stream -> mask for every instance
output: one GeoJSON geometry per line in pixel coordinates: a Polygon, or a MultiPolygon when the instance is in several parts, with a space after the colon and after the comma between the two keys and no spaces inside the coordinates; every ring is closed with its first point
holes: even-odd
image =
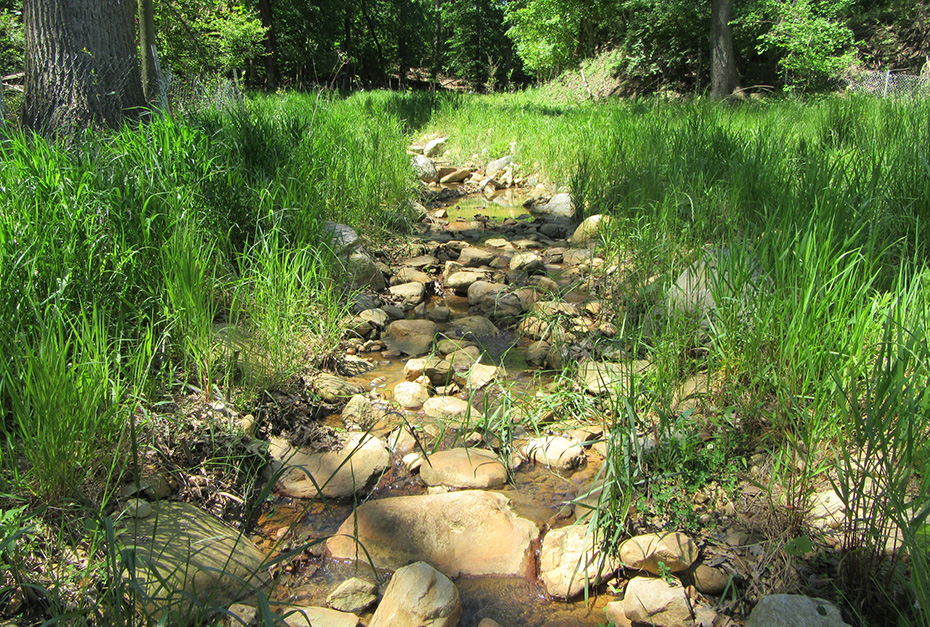
{"type": "MultiPolygon", "coordinates": [[[[311,555],[282,578],[274,596],[280,602],[325,606],[328,593],[343,580],[355,576],[379,583],[382,593],[390,571],[372,572],[371,566],[364,562],[346,563],[326,557],[322,541],[334,534],[342,523],[353,515],[353,503],[298,499],[278,495],[267,505],[259,523],[259,533],[266,550],[286,534],[290,546],[319,541],[310,551],[311,555]]],[[[546,261],[545,271],[537,274],[554,279],[565,302],[580,303],[588,299],[588,294],[572,288],[578,276],[563,272],[566,267],[548,237],[540,236],[523,206],[524,197],[509,190],[490,201],[481,196],[468,196],[440,211],[420,241],[427,247],[465,240],[468,244],[494,254],[498,277],[511,254],[535,248],[546,261]],[[515,244],[501,246],[501,237],[515,244]],[[485,243],[494,239],[496,247],[485,243]]],[[[603,606],[614,597],[608,594],[568,601],[551,599],[537,577],[539,546],[537,541],[532,572],[523,577],[460,576],[454,580],[463,600],[462,626],[473,627],[483,618],[491,618],[508,627],[594,626],[606,624],[603,606]]],[[[590,486],[602,464],[602,455],[590,447],[584,449],[585,463],[572,472],[557,472],[541,464],[526,461],[514,470],[506,487],[495,490],[510,499],[514,513],[535,523],[542,531],[571,524],[575,517],[564,506],[590,486]]],[[[415,425],[430,452],[462,446],[469,429],[449,430],[424,415],[422,410],[399,410],[392,403],[394,386],[406,380],[405,369],[409,357],[389,350],[359,353],[375,366],[369,371],[344,379],[364,392],[383,413],[369,433],[388,442],[391,433],[405,424],[415,425]]],[[[504,374],[498,381],[513,400],[531,395],[551,382],[552,376],[528,365],[523,353],[532,340],[499,321],[500,334],[475,338],[480,347],[482,362],[499,366],[504,374]]],[[[426,494],[432,490],[394,453],[390,465],[363,500],[426,494]]],[[[447,307],[453,320],[462,316],[483,315],[460,291],[438,288],[424,300],[425,308],[408,308],[406,318],[420,317],[438,307],[447,307]]],[[[501,388],[495,385],[476,390],[463,390],[455,395],[472,403],[472,425],[500,402],[501,388]]],[[[530,438],[545,434],[527,433],[519,424],[514,430],[514,451],[530,438]]],[[[343,429],[341,414],[334,414],[325,419],[328,427],[343,429]]],[[[366,625],[372,614],[371,609],[360,617],[366,625]]],[[[491,275],[492,268],[481,268],[491,275]]]]}

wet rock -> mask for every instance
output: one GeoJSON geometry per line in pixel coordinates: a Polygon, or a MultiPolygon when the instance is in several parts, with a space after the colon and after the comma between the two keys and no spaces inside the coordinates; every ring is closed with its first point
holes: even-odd
{"type": "Polygon", "coordinates": [[[589,217],[582,221],[574,231],[568,241],[571,246],[578,248],[584,248],[592,244],[597,244],[600,231],[606,227],[610,222],[610,216],[598,214],[589,217]]]}
{"type": "Polygon", "coordinates": [[[438,174],[435,165],[431,159],[423,155],[414,155],[411,159],[411,165],[417,177],[421,180],[428,183],[438,181],[438,174]]]}
{"type": "Polygon", "coordinates": [[[639,535],[625,541],[619,546],[618,557],[626,567],[635,570],[644,570],[656,575],[660,574],[660,563],[675,573],[688,570],[698,557],[698,549],[689,536],[679,532],[666,532],[639,535]]]}
{"type": "Polygon", "coordinates": [[[618,393],[623,394],[628,390],[632,379],[642,375],[648,367],[648,362],[643,360],[621,363],[588,361],[581,365],[579,372],[580,379],[587,392],[596,396],[618,393]]]}
{"type": "Polygon", "coordinates": [[[424,375],[429,364],[440,361],[437,357],[427,357],[425,358],[417,358],[408,360],[405,364],[404,369],[404,377],[406,381],[415,381],[420,377],[424,375]]]}
{"type": "Polygon", "coordinates": [[[453,371],[459,373],[467,371],[475,365],[481,359],[481,352],[478,347],[473,346],[467,348],[455,351],[447,356],[446,359],[450,364],[453,371]]]}
{"type": "Polygon", "coordinates": [[[281,438],[272,438],[270,449],[272,457],[282,463],[285,470],[276,487],[277,493],[296,498],[347,498],[366,489],[369,484],[387,468],[390,462],[390,455],[383,441],[373,436],[359,433],[351,433],[342,437],[342,449],[332,451],[318,451],[307,449],[294,449],[281,438]]]}
{"type": "Polygon", "coordinates": [[[456,351],[471,347],[477,346],[475,343],[469,340],[460,338],[446,338],[438,342],[437,349],[441,354],[446,355],[450,354],[456,351]]]}
{"type": "Polygon", "coordinates": [[[604,431],[603,427],[591,425],[587,425],[573,429],[565,433],[565,436],[574,441],[582,443],[583,445],[590,446],[591,442],[598,440],[603,437],[604,431]]]}
{"type": "Polygon", "coordinates": [[[543,204],[535,204],[527,207],[529,211],[533,216],[542,217],[552,216],[570,218],[574,216],[575,209],[571,197],[569,193],[561,193],[553,195],[549,201],[543,204]]]}
{"type": "Polygon", "coordinates": [[[402,462],[409,472],[415,472],[420,468],[425,461],[425,458],[422,453],[416,452],[412,452],[402,457],[402,462]]]}
{"type": "Polygon", "coordinates": [[[358,316],[342,321],[345,328],[345,337],[348,339],[357,338],[364,339],[369,337],[374,330],[372,324],[358,316]]]}
{"type": "Polygon", "coordinates": [[[465,296],[469,288],[474,282],[485,279],[484,273],[475,271],[464,270],[452,273],[445,282],[445,286],[465,296]]]}
{"type": "Polygon", "coordinates": [[[368,561],[366,555],[356,541],[366,547],[375,567],[393,569],[418,560],[428,561],[448,576],[471,575],[522,575],[529,564],[532,543],[538,538],[539,530],[531,521],[517,517],[510,507],[509,500],[501,494],[476,489],[440,494],[385,498],[361,504],[356,511],[325,544],[334,559],[357,559],[364,563],[368,561]]]}
{"type": "Polygon", "coordinates": [[[489,265],[495,257],[494,253],[477,247],[469,246],[461,250],[457,260],[463,267],[477,268],[489,265]]]}
{"type": "Polygon", "coordinates": [[[490,238],[484,242],[484,244],[493,248],[508,249],[513,249],[512,245],[507,239],[501,238],[490,238]]]}
{"type": "MultiPolygon", "coordinates": [[[[464,266],[460,262],[450,260],[445,263],[443,267],[442,277],[444,282],[448,282],[449,277],[456,273],[461,272],[466,270],[464,266]]],[[[468,271],[474,271],[473,269],[468,271]]]]}
{"type": "Polygon", "coordinates": [[[622,601],[625,614],[634,624],[642,623],[659,627],[682,627],[694,625],[691,616],[690,606],[683,587],[679,584],[671,584],[660,578],[634,577],[628,584],[622,601]]]}
{"type": "Polygon", "coordinates": [[[440,156],[444,151],[446,146],[447,138],[443,137],[434,139],[426,143],[423,148],[423,155],[430,158],[440,156]]]}
{"type": "Polygon", "coordinates": [[[246,536],[190,504],[160,501],[151,505],[153,513],[147,517],[126,519],[127,535],[120,538],[126,550],[134,553],[136,567],[135,581],[142,593],[136,598],[148,614],[174,625],[197,624],[202,617],[200,612],[209,605],[229,605],[254,593],[271,582],[265,566],[265,556],[246,536]]]}
{"type": "Polygon", "coordinates": [[[375,584],[356,577],[353,577],[344,581],[328,596],[326,601],[328,606],[336,610],[353,614],[360,614],[373,605],[377,600],[378,589],[375,584]]]}
{"type": "Polygon", "coordinates": [[[403,456],[413,450],[417,444],[416,439],[407,426],[404,426],[395,428],[388,436],[387,443],[390,450],[397,455],[403,456]]]}
{"type": "Polygon", "coordinates": [[[428,320],[395,320],[388,325],[383,335],[383,342],[390,348],[411,356],[417,356],[429,352],[432,347],[434,337],[437,332],[436,323],[428,320]]]}
{"type": "Polygon", "coordinates": [[[437,267],[439,263],[438,259],[432,255],[419,255],[419,256],[407,259],[401,263],[403,266],[421,270],[437,267]]]}
{"type": "Polygon", "coordinates": [[[695,569],[693,575],[694,584],[696,589],[703,594],[717,596],[723,593],[729,582],[729,576],[719,568],[715,568],[704,564],[700,564],[695,569]]]}
{"type": "Polygon", "coordinates": [[[586,264],[590,265],[594,255],[593,251],[587,248],[567,250],[563,253],[563,261],[566,265],[575,266],[586,264]]]}
{"type": "Polygon", "coordinates": [[[419,409],[429,398],[429,392],[424,386],[417,382],[406,381],[396,384],[393,391],[394,399],[401,407],[407,409],[419,409]]]}
{"type": "Polygon", "coordinates": [[[427,563],[420,561],[401,568],[394,573],[383,597],[368,627],[458,627],[462,612],[461,599],[456,586],[445,576],[427,563]]]}
{"type": "Polygon", "coordinates": [[[586,524],[578,524],[549,531],[543,539],[540,555],[540,578],[551,596],[568,599],[577,595],[587,588],[591,592],[602,582],[610,578],[620,567],[619,561],[611,558],[599,549],[593,535],[586,524]]]}
{"type": "Polygon", "coordinates": [[[381,308],[387,313],[389,317],[392,321],[405,319],[404,310],[392,304],[383,304],[381,308]]]}
{"type": "Polygon", "coordinates": [[[573,228],[573,222],[569,219],[558,219],[550,217],[545,223],[540,226],[540,233],[545,236],[554,239],[563,239],[569,236],[573,228]]]}
{"type": "Polygon", "coordinates": [[[606,604],[604,608],[605,615],[611,627],[632,627],[632,622],[627,618],[624,609],[623,601],[614,601],[606,604]]]}
{"type": "Polygon", "coordinates": [[[367,322],[375,328],[382,329],[390,322],[390,317],[384,309],[378,308],[374,308],[364,310],[358,314],[358,318],[367,322]]]}
{"type": "Polygon", "coordinates": [[[275,613],[283,618],[285,624],[289,627],[356,627],[359,619],[354,614],[321,607],[309,606],[285,605],[287,606],[275,606],[275,613]]]}
{"type": "Polygon", "coordinates": [[[451,311],[448,307],[442,306],[437,306],[428,311],[427,317],[432,321],[439,323],[443,323],[448,322],[451,318],[451,311]]]}
{"type": "Polygon", "coordinates": [[[361,388],[333,375],[323,373],[314,377],[311,381],[311,388],[313,392],[329,403],[335,403],[362,392],[361,388]]]}
{"type": "Polygon", "coordinates": [[[348,428],[355,428],[363,430],[367,430],[371,428],[377,420],[374,408],[369,397],[358,394],[351,397],[343,411],[341,416],[343,424],[348,428]]]}
{"type": "Polygon", "coordinates": [[[843,621],[841,611],[833,604],[822,599],[813,598],[801,595],[783,594],[764,596],[756,606],[745,623],[745,627],[850,627],[847,623],[843,621]]]}
{"type": "Polygon", "coordinates": [[[492,296],[506,289],[507,285],[500,283],[496,283],[482,280],[478,280],[470,285],[467,291],[468,301],[469,305],[479,305],[488,296],[492,296]]]}
{"type": "Polygon", "coordinates": [[[392,296],[402,299],[403,303],[410,306],[414,306],[422,302],[425,295],[425,286],[421,283],[404,283],[406,284],[396,285],[389,288],[389,291],[392,296]]]}
{"type": "Polygon", "coordinates": [[[432,277],[426,273],[415,268],[407,267],[401,267],[390,279],[391,286],[401,285],[407,283],[420,283],[426,285],[432,281],[432,277]]]}
{"type": "Polygon", "coordinates": [[[533,460],[537,463],[545,465],[556,470],[565,472],[579,467],[585,463],[586,459],[584,449],[576,442],[560,436],[547,436],[530,440],[522,449],[524,456],[533,460]]]}
{"type": "Polygon", "coordinates": [[[428,417],[445,422],[452,422],[459,423],[466,419],[471,411],[471,407],[468,402],[453,396],[435,396],[423,403],[423,411],[428,417]]]}
{"type": "Polygon", "coordinates": [[[474,170],[470,168],[460,168],[444,176],[440,179],[440,183],[444,185],[461,182],[468,178],[474,170]]]}
{"type": "Polygon", "coordinates": [[[424,373],[433,385],[438,387],[446,385],[451,381],[453,373],[451,363],[446,360],[432,359],[428,360],[424,369],[424,373]]]}
{"type": "Polygon", "coordinates": [[[460,385],[464,385],[470,390],[474,391],[482,388],[489,384],[497,378],[500,372],[499,368],[495,366],[482,364],[478,363],[473,366],[464,378],[456,377],[457,381],[460,385]]]}
{"type": "Polygon", "coordinates": [[[445,451],[440,451],[428,456],[420,468],[421,478],[430,486],[442,485],[450,487],[485,489],[503,486],[507,480],[507,472],[505,467],[493,452],[481,449],[456,448],[445,451]]]}
{"type": "Polygon", "coordinates": [[[376,296],[360,292],[354,295],[352,302],[353,302],[352,311],[356,314],[361,314],[364,310],[375,309],[381,306],[380,299],[376,296]]]}
{"type": "Polygon", "coordinates": [[[552,294],[557,294],[559,290],[559,284],[547,276],[537,275],[529,277],[528,282],[529,284],[537,287],[544,292],[552,294]]]}
{"type": "Polygon", "coordinates": [[[363,252],[357,251],[351,254],[345,264],[351,278],[353,288],[358,289],[363,289],[367,288],[377,292],[384,290],[386,286],[385,280],[383,274],[373,259],[363,252]]]}
{"type": "Polygon", "coordinates": [[[487,164],[484,173],[485,177],[493,179],[494,178],[505,171],[513,162],[513,158],[510,156],[504,156],[495,160],[494,160],[487,164]]]}
{"type": "Polygon", "coordinates": [[[528,365],[532,367],[539,368],[543,367],[545,364],[550,345],[547,341],[536,341],[527,346],[525,350],[525,359],[528,365]]]}
{"type": "Polygon", "coordinates": [[[499,330],[490,320],[483,316],[466,316],[468,317],[459,318],[453,321],[453,329],[462,336],[487,337],[495,336],[499,334],[499,330]]]}
{"type": "Polygon", "coordinates": [[[350,377],[357,376],[370,371],[377,367],[371,361],[355,355],[349,354],[342,357],[337,364],[336,368],[340,375],[350,377]]]}
{"type": "Polygon", "coordinates": [[[512,255],[509,266],[511,271],[526,274],[541,274],[545,273],[545,265],[543,260],[539,254],[535,252],[520,252],[512,255]]]}

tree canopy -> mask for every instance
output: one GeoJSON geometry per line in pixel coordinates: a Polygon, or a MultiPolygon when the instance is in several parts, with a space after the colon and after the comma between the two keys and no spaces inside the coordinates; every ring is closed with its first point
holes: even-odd
{"type": "MultiPolygon", "coordinates": [[[[498,89],[549,78],[604,50],[618,50],[617,76],[634,92],[673,89],[699,92],[709,88],[712,60],[711,0],[354,0],[343,2],[332,0],[166,0],[155,3],[155,36],[162,68],[179,83],[216,75],[241,78],[253,87],[304,87],[318,83],[348,87],[400,86],[440,80],[477,90],[498,89]]],[[[801,91],[829,87],[832,78],[851,65],[917,71],[924,65],[930,37],[930,2],[897,0],[729,0],[736,77],[741,85],[761,84],[801,91]]],[[[0,73],[8,75],[24,69],[22,0],[1,0],[0,5],[0,73]]]]}

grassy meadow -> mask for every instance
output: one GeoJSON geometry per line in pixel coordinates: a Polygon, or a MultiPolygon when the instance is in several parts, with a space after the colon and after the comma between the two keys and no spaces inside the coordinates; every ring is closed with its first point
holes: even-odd
{"type": "MultiPolygon", "coordinates": [[[[479,164],[512,153],[520,176],[570,188],[581,215],[609,214],[613,222],[601,235],[606,267],[600,293],[622,314],[621,332],[608,347],[630,359],[649,359],[653,367],[628,397],[609,408],[608,507],[601,516],[606,536],[619,535],[644,479],[682,473],[677,488],[698,488],[711,477],[733,488],[753,453],[772,454],[771,481],[764,486],[784,546],[811,533],[805,519],[812,491],[832,484],[850,512],[843,533],[844,558],[834,578],[840,600],[859,624],[879,624],[874,613],[897,607],[899,624],[930,625],[930,575],[926,549],[926,520],[930,510],[930,399],[927,395],[930,321],[930,103],[837,97],[719,104],[655,99],[555,105],[536,92],[482,96],[377,92],[352,94],[255,96],[221,105],[206,105],[114,134],[89,133],[66,147],[8,128],[0,130],[0,401],[0,484],[4,514],[0,519],[0,574],[18,573],[14,548],[29,520],[46,520],[49,503],[79,502],[78,511],[105,517],[110,498],[132,468],[128,451],[158,425],[147,422],[162,402],[184,390],[235,399],[239,409],[338,347],[348,295],[338,280],[341,269],[322,232],[324,220],[346,222],[371,239],[409,232],[416,187],[405,147],[432,133],[449,136],[448,161],[479,164]],[[713,291],[717,306],[710,318],[656,314],[666,290],[688,265],[711,253],[722,267],[713,291]],[[673,411],[678,385],[691,376],[705,380],[708,416],[699,426],[673,411]],[[259,352],[254,368],[235,368],[216,331],[222,325],[237,325],[259,352]],[[670,436],[648,463],[630,462],[638,431],[648,427],[670,436]],[[896,528],[904,552],[887,556],[883,537],[896,528]]],[[[565,384],[556,402],[590,407],[588,400],[565,384]]]]}

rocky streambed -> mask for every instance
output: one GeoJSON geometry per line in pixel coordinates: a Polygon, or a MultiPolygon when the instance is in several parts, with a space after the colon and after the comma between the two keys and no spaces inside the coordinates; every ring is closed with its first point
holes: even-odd
{"type": "MultiPolygon", "coordinates": [[[[568,193],[525,199],[510,192],[497,201],[469,199],[467,214],[438,204],[427,210],[419,232],[390,255],[374,256],[350,228],[334,224],[329,227],[359,292],[347,323],[346,354],[333,372],[317,374],[307,382],[315,400],[331,410],[323,419],[330,436],[324,443],[271,437],[273,497],[265,504],[252,538],[230,532],[233,544],[246,545],[256,571],[264,571],[255,552],[278,559],[272,603],[294,625],[425,625],[506,626],[743,624],[743,608],[734,590],[766,570],[760,537],[738,516],[733,497],[750,501],[760,493],[747,483],[739,497],[712,487],[689,498],[706,526],[700,535],[652,522],[635,535],[617,537],[618,551],[604,554],[595,523],[616,487],[604,482],[605,458],[619,454],[608,446],[611,406],[651,365],[611,352],[609,338],[616,336],[623,317],[602,288],[621,270],[622,259],[603,257],[597,246],[600,215],[575,225],[568,193]],[[552,380],[567,364],[574,364],[574,391],[592,400],[584,411],[561,403],[552,380]]],[[[814,616],[818,622],[784,624],[843,625],[835,606],[793,595],[771,601],[778,616],[814,616]]],[[[694,412],[705,388],[699,378],[682,382],[677,411],[694,412]]],[[[254,603],[230,607],[233,625],[258,621],[254,603]]],[[[678,291],[685,306],[702,301],[701,287],[690,284],[678,291]]],[[[467,174],[474,189],[484,191],[484,177],[467,174]]],[[[172,537],[190,537],[197,525],[187,524],[172,537]]],[[[645,447],[656,434],[637,433],[645,447]]],[[[138,531],[151,545],[156,532],[138,531]]],[[[215,590],[230,592],[221,579],[215,590]]],[[[249,595],[229,594],[229,601],[249,595]]]]}

